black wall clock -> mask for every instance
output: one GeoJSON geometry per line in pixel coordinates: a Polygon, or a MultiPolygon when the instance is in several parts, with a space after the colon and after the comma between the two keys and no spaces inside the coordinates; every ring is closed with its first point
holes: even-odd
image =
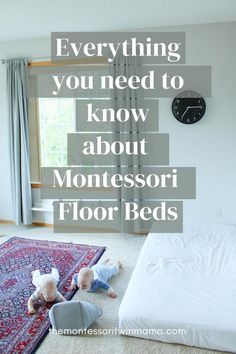
{"type": "Polygon", "coordinates": [[[206,109],[206,104],[204,99],[201,95],[196,92],[192,91],[186,91],[177,95],[174,99],[172,103],[172,110],[173,114],[178,121],[185,124],[192,124],[197,122],[204,116],[206,109]]]}

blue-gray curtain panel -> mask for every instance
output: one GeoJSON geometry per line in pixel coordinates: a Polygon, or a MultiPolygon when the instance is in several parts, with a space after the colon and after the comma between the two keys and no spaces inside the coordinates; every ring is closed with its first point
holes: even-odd
{"type": "Polygon", "coordinates": [[[14,214],[15,221],[17,225],[23,224],[28,225],[32,223],[32,201],[30,180],[29,149],[29,133],[28,114],[27,91],[27,61],[24,59],[14,59],[10,60],[7,60],[7,88],[8,104],[10,136],[11,167],[12,185],[12,190],[14,214]]]}
{"type": "MultiPolygon", "coordinates": [[[[135,75],[139,75],[139,66],[136,58],[129,56],[126,57],[118,51],[115,59],[111,65],[110,69],[113,76],[114,77],[121,75],[128,77],[135,75]]],[[[127,109],[138,108],[138,98],[135,90],[128,89],[122,90],[115,88],[113,91],[113,103],[115,110],[117,110],[122,107],[127,109]]],[[[120,219],[119,231],[123,231],[123,224],[125,217],[124,201],[137,202],[140,204],[140,199],[142,198],[140,190],[133,188],[128,188],[123,187],[117,190],[117,200],[119,205],[120,219]]],[[[121,165],[123,173],[130,173],[130,169],[134,175],[139,173],[140,161],[140,157],[135,155],[117,155],[116,164],[117,173],[121,173],[121,165]]],[[[121,133],[125,131],[130,133],[129,140],[130,142],[137,141],[140,132],[139,123],[131,120],[129,122],[129,127],[117,121],[114,127],[115,133],[121,133]]],[[[141,221],[139,219],[129,222],[129,228],[128,232],[133,233],[139,233],[142,228],[141,221]]]]}

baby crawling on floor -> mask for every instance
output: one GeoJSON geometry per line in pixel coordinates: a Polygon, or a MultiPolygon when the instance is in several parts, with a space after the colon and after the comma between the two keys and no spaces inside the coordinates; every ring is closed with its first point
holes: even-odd
{"type": "Polygon", "coordinates": [[[107,282],[111,278],[118,273],[123,266],[119,261],[115,264],[109,264],[109,258],[103,263],[94,265],[91,268],[85,267],[80,270],[79,273],[74,274],[71,285],[70,290],[75,289],[76,285],[80,290],[86,290],[90,292],[95,292],[99,289],[104,289],[109,297],[114,298],[118,297],[112,288],[107,282]]]}

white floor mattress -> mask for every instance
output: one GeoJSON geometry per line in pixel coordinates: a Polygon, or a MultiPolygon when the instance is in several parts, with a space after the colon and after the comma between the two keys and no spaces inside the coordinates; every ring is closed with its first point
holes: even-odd
{"type": "Polygon", "coordinates": [[[185,226],[183,234],[149,234],[142,250],[119,310],[119,323],[120,329],[125,330],[124,334],[161,341],[226,351],[236,352],[236,227],[228,225],[190,224],[185,226]]]}

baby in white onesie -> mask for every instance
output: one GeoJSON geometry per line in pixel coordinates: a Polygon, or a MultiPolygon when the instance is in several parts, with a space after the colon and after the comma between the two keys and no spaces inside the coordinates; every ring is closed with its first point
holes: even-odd
{"type": "Polygon", "coordinates": [[[37,312],[34,306],[35,303],[42,302],[59,302],[66,301],[62,294],[58,291],[57,286],[57,285],[59,281],[59,274],[57,269],[53,267],[51,273],[47,274],[40,274],[40,271],[38,270],[32,272],[32,282],[33,284],[36,288],[35,292],[29,297],[28,302],[28,314],[31,315],[35,314],[37,312]]]}

